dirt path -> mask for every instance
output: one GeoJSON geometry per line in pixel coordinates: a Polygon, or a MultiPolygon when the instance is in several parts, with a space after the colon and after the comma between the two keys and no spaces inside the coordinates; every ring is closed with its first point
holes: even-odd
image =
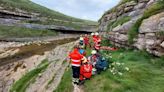
{"type": "Polygon", "coordinates": [[[83,87],[82,86],[74,85],[73,84],[74,90],[73,88],[73,92],[84,92],[83,87]]]}

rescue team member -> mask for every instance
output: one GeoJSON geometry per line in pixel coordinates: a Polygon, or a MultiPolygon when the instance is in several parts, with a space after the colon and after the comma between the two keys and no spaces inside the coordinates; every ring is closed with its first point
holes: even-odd
{"type": "Polygon", "coordinates": [[[94,39],[95,33],[91,33],[90,39],[89,44],[90,42],[90,47],[93,48],[94,44],[94,39]]]}
{"type": "Polygon", "coordinates": [[[92,55],[88,57],[89,63],[93,65],[94,68],[97,61],[98,62],[100,55],[98,55],[96,50],[92,50],[91,55],[92,53],[92,55]]]}
{"type": "Polygon", "coordinates": [[[73,51],[69,54],[69,57],[71,61],[72,70],[73,76],[73,80],[72,78],[73,83],[78,85],[79,84],[80,70],[81,62],[84,58],[84,56],[80,54],[78,50],[78,46],[75,46],[73,51]]]}
{"type": "Polygon", "coordinates": [[[84,38],[85,50],[89,45],[89,38],[87,34],[85,34],[84,38]]]}
{"type": "Polygon", "coordinates": [[[100,50],[101,44],[101,38],[98,33],[95,33],[94,40],[94,49],[98,51],[100,50]]]}
{"type": "Polygon", "coordinates": [[[97,74],[98,74],[102,73],[100,72],[106,70],[108,68],[109,64],[108,63],[104,57],[101,57],[100,60],[99,59],[95,66],[97,74]]]}
{"type": "Polygon", "coordinates": [[[90,79],[92,75],[92,68],[93,68],[91,64],[89,64],[87,59],[86,59],[81,63],[83,63],[81,67],[80,68],[80,80],[81,82],[85,80],[90,79]]]}
{"type": "Polygon", "coordinates": [[[80,46],[78,50],[81,55],[86,56],[86,50],[85,52],[84,48],[81,47],[80,49],[80,46]]]}
{"type": "Polygon", "coordinates": [[[84,42],[84,38],[82,37],[80,37],[79,42],[79,46],[80,48],[84,48],[85,46],[84,42]]]}

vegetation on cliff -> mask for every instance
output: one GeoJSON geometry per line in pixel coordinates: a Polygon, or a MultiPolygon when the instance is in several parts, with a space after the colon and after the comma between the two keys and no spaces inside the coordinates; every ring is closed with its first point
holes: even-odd
{"type": "Polygon", "coordinates": [[[37,37],[50,36],[54,36],[58,34],[54,31],[48,30],[42,30],[32,29],[20,27],[12,26],[8,26],[0,25],[0,38],[15,37],[21,37],[19,38],[28,37],[37,37]]]}
{"type": "Polygon", "coordinates": [[[112,31],[109,29],[113,28],[118,27],[116,26],[121,25],[129,21],[130,21],[131,17],[127,16],[123,17],[122,17],[118,19],[115,21],[108,23],[107,30],[108,31],[112,31]]]}
{"type": "Polygon", "coordinates": [[[149,7],[148,7],[147,11],[146,9],[142,17],[139,19],[137,21],[132,27],[129,31],[128,34],[128,39],[129,43],[131,43],[132,45],[134,38],[136,38],[138,34],[139,28],[143,20],[148,18],[153,15],[157,14],[164,10],[164,0],[159,0],[158,2],[154,4],[149,7]]]}

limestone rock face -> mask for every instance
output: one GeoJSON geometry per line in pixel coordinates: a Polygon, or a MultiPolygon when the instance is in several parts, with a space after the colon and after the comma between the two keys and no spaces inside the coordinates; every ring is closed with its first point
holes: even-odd
{"type": "Polygon", "coordinates": [[[160,46],[164,48],[164,40],[160,45],[160,46]]]}
{"type": "Polygon", "coordinates": [[[137,48],[142,49],[146,49],[148,52],[158,56],[160,56],[164,55],[164,48],[160,48],[164,46],[164,43],[161,41],[164,39],[162,39],[158,37],[157,38],[157,33],[160,32],[164,31],[164,20],[163,22],[164,16],[164,12],[161,13],[157,14],[152,16],[147,19],[145,19],[142,23],[140,27],[140,31],[139,29],[140,34],[143,34],[143,36],[138,36],[138,39],[136,43],[135,43],[137,47],[137,48]],[[140,40],[142,39],[143,41],[140,40]]]}
{"type": "Polygon", "coordinates": [[[140,33],[146,33],[153,32],[164,31],[164,12],[160,13],[149,18],[144,20],[141,25],[141,26],[139,30],[140,33]]]}
{"type": "Polygon", "coordinates": [[[124,48],[130,47],[137,48],[140,50],[145,50],[150,53],[157,56],[163,56],[164,54],[164,16],[164,12],[162,11],[159,13],[149,17],[149,18],[143,20],[139,28],[139,33],[137,37],[137,38],[134,39],[134,44],[131,44],[131,46],[128,42],[128,34],[129,30],[133,27],[133,24],[135,24],[137,20],[143,16],[144,11],[146,11],[148,7],[157,2],[157,0],[138,0],[138,2],[132,1],[124,3],[119,5],[114,8],[114,11],[110,11],[103,16],[107,16],[107,19],[106,17],[102,17],[100,20],[101,22],[99,26],[100,31],[110,31],[109,34],[109,39],[111,42],[113,44],[119,47],[126,47],[124,48]],[[113,23],[120,19],[121,18],[126,17],[128,16],[132,19],[127,22],[125,22],[121,25],[119,24],[115,27],[113,27],[111,23],[113,23]],[[110,22],[111,26],[107,26],[110,22]],[[106,21],[103,20],[106,19],[106,21]]]}

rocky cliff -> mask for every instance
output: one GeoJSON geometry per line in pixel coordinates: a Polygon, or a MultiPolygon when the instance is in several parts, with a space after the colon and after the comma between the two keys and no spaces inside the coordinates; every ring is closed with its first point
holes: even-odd
{"type": "Polygon", "coordinates": [[[112,43],[117,46],[122,47],[130,47],[137,48],[141,50],[145,50],[157,56],[163,56],[164,54],[164,0],[122,0],[119,4],[110,10],[105,13],[99,21],[99,31],[107,32],[107,36],[111,42],[112,43]]]}
{"type": "Polygon", "coordinates": [[[65,15],[56,11],[51,10],[47,8],[34,3],[32,1],[28,0],[0,0],[0,25],[14,26],[30,28],[37,29],[54,29],[61,30],[59,29],[66,30],[84,30],[90,28],[90,29],[94,28],[97,23],[92,21],[84,20],[80,19],[65,15]]]}

